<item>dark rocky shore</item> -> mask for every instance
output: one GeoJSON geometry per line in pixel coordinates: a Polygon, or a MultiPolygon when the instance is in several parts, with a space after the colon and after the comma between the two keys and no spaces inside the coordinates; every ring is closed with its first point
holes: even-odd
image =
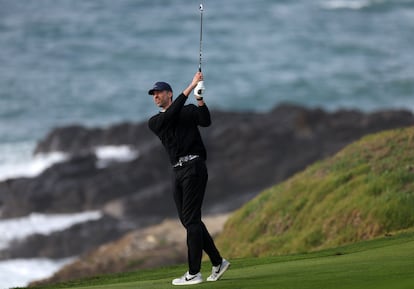
{"type": "MultiPolygon", "coordinates": [[[[79,255],[103,243],[117,239],[129,231],[158,223],[168,217],[176,217],[170,189],[171,169],[165,153],[158,140],[149,130],[146,123],[123,123],[104,128],[88,128],[76,125],[53,129],[36,147],[35,153],[62,151],[70,154],[71,158],[67,161],[54,165],[35,178],[11,179],[0,183],[0,217],[5,218],[24,216],[33,212],[48,213],[65,213],[95,210],[104,211],[105,217],[100,220],[77,225],[67,230],[47,236],[35,235],[15,243],[8,249],[0,252],[0,259],[39,257],[58,258],[79,255]],[[139,152],[137,159],[126,162],[114,162],[103,168],[98,167],[94,148],[105,145],[127,145],[139,152]]],[[[204,214],[212,214],[229,212],[237,208],[264,189],[285,179],[316,161],[332,155],[349,143],[367,134],[383,130],[414,125],[414,114],[403,110],[394,110],[365,113],[354,110],[343,110],[328,112],[318,109],[309,109],[292,105],[281,105],[266,113],[241,113],[212,111],[212,127],[202,130],[208,151],[209,182],[204,207],[204,214]]]]}

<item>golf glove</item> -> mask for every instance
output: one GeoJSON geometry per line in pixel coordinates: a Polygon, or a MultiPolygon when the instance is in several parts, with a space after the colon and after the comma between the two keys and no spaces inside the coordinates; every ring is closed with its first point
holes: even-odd
{"type": "Polygon", "coordinates": [[[204,81],[199,81],[197,84],[197,85],[194,90],[194,95],[198,97],[201,97],[203,94],[205,90],[204,81]]]}

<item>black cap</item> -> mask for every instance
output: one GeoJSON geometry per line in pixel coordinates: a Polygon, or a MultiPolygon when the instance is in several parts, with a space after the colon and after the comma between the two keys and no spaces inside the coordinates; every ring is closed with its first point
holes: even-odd
{"type": "Polygon", "coordinates": [[[171,87],[168,83],[164,82],[156,82],[153,87],[153,88],[148,91],[149,96],[154,94],[154,91],[171,91],[172,93],[172,89],[171,87]]]}

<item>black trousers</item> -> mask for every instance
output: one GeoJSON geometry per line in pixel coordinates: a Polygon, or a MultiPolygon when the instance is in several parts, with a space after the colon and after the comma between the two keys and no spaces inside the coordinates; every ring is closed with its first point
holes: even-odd
{"type": "Polygon", "coordinates": [[[188,261],[189,267],[189,273],[194,275],[200,272],[203,249],[207,253],[214,267],[222,263],[222,258],[219,253],[210,234],[201,219],[201,210],[208,178],[207,168],[204,161],[200,159],[196,159],[189,162],[180,167],[174,168],[174,198],[180,220],[187,232],[188,261]]]}

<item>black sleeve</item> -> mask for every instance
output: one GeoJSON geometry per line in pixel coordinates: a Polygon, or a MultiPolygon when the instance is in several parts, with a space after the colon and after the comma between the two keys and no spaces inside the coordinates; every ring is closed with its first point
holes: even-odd
{"type": "Polygon", "coordinates": [[[205,127],[207,127],[211,125],[211,119],[209,110],[207,106],[207,105],[203,104],[205,105],[196,107],[197,124],[200,126],[205,127]]]}
{"type": "Polygon", "coordinates": [[[164,112],[152,117],[149,121],[148,123],[149,127],[152,131],[156,133],[160,131],[165,125],[176,120],[178,118],[179,114],[187,99],[185,95],[181,93],[173,102],[169,108],[164,112]]]}

